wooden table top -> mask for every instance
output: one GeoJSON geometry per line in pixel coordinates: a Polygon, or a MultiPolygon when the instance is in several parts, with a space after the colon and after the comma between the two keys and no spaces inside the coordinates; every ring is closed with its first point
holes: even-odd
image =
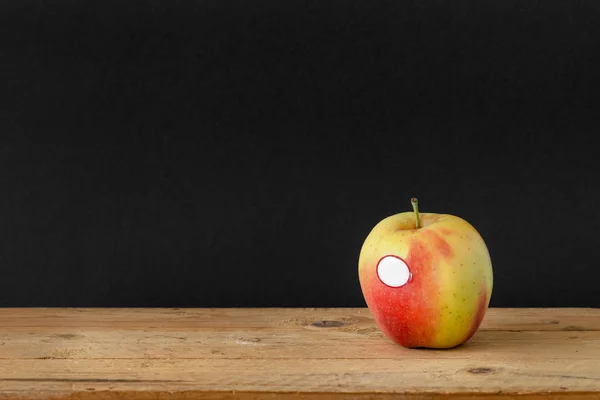
{"type": "Polygon", "coordinates": [[[254,309],[122,309],[0,308],[0,398],[23,399],[289,399],[425,399],[454,398],[458,399],[491,398],[600,398],[600,309],[490,309],[476,335],[463,346],[449,350],[419,350],[402,348],[381,335],[367,309],[254,309]]]}

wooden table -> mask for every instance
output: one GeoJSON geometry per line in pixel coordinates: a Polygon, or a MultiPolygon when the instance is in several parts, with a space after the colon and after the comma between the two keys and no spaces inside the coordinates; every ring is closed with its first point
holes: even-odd
{"type": "Polygon", "coordinates": [[[544,398],[579,399],[600,398],[600,309],[490,309],[479,332],[467,344],[452,350],[409,350],[394,344],[380,333],[367,309],[0,309],[0,398],[27,399],[317,399],[435,399],[509,398],[530,399],[544,398]]]}

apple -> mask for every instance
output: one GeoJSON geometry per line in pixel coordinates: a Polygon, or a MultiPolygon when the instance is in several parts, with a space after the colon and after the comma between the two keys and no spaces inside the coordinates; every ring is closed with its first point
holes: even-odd
{"type": "Polygon", "coordinates": [[[379,329],[392,341],[407,348],[422,348],[445,349],[457,347],[470,339],[477,331],[487,311],[493,288],[493,270],[488,249],[483,239],[474,227],[462,218],[447,214],[419,213],[417,198],[412,198],[413,211],[392,215],[377,223],[366,238],[360,252],[358,267],[360,286],[368,308],[372,314],[379,329]]]}

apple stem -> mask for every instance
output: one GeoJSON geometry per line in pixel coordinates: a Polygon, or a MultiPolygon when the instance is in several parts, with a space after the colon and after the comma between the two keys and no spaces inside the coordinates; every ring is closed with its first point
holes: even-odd
{"type": "Polygon", "coordinates": [[[411,201],[413,209],[415,214],[416,224],[416,229],[417,229],[421,228],[421,224],[418,206],[418,199],[416,198],[412,198],[411,201]]]}

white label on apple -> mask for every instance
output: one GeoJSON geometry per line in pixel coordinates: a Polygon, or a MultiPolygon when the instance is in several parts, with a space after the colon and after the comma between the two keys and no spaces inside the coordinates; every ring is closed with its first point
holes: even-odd
{"type": "Polygon", "coordinates": [[[409,281],[411,275],[407,264],[400,258],[396,256],[386,256],[380,260],[377,266],[377,274],[381,281],[388,286],[393,287],[400,287],[404,285],[409,281]]]}

